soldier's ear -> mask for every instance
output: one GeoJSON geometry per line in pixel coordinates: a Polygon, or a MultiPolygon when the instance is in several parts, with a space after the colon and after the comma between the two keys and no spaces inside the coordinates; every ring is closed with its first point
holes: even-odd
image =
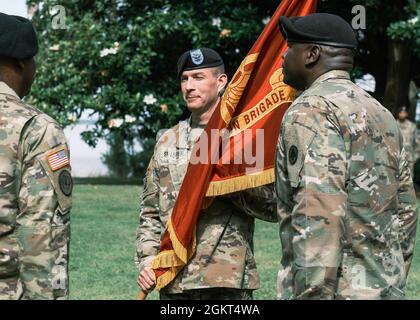
{"type": "Polygon", "coordinates": [[[19,71],[23,71],[25,68],[25,61],[16,59],[12,59],[14,60],[14,65],[19,71]]]}
{"type": "Polygon", "coordinates": [[[24,69],[25,65],[25,61],[10,57],[0,57],[0,64],[5,66],[9,68],[9,69],[13,69],[20,72],[24,69]]]}
{"type": "Polygon", "coordinates": [[[218,90],[219,96],[222,96],[224,91],[227,84],[227,79],[228,81],[227,75],[223,73],[224,74],[219,75],[217,80],[218,82],[218,90]]]}
{"type": "Polygon", "coordinates": [[[306,66],[315,64],[320,58],[321,52],[321,48],[319,45],[313,44],[311,44],[307,46],[306,51],[306,59],[305,64],[306,66]]]}

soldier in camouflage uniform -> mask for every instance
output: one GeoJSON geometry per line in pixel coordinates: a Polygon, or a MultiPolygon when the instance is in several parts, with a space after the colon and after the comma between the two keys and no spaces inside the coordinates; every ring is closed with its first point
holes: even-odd
{"type": "Polygon", "coordinates": [[[36,35],[31,23],[27,19],[0,14],[0,202],[0,299],[62,299],[68,297],[68,248],[70,232],[69,216],[71,205],[72,179],[70,173],[68,146],[62,130],[54,120],[37,109],[22,102],[21,97],[28,95],[35,73],[34,57],[38,49],[36,35]]]}
{"type": "Polygon", "coordinates": [[[351,82],[348,71],[352,69],[354,52],[357,45],[354,33],[349,24],[337,16],[326,14],[313,14],[303,18],[280,18],[280,27],[290,46],[284,56],[284,82],[298,89],[305,90],[289,108],[282,122],[276,157],[276,188],[278,199],[278,213],[283,254],[278,279],[279,299],[399,299],[404,297],[407,275],[412,261],[417,221],[416,201],[403,140],[397,124],[391,113],[367,93],[351,82]]]}
{"type": "MultiPolygon", "coordinates": [[[[160,299],[251,299],[253,290],[259,288],[259,279],[254,258],[253,249],[254,217],[276,223],[276,204],[273,184],[224,196],[219,196],[214,199],[211,205],[200,213],[196,231],[197,248],[194,256],[170,284],[160,291],[160,299]]],[[[210,49],[202,48],[184,53],[178,63],[178,73],[181,77],[181,86],[184,98],[192,115],[188,120],[183,121],[163,134],[158,140],[145,177],[140,216],[140,223],[137,230],[137,253],[136,260],[140,274],[138,283],[145,292],[151,290],[155,284],[154,274],[150,268],[151,262],[159,251],[161,237],[176,201],[188,164],[193,145],[202,132],[206,124],[218,103],[220,94],[226,84],[227,79],[224,73],[223,62],[218,54],[210,49]]]]}
{"type": "Polygon", "coordinates": [[[406,151],[407,159],[412,175],[414,175],[414,167],[417,157],[419,153],[419,148],[417,134],[417,129],[416,124],[407,119],[408,113],[405,106],[401,108],[401,109],[398,115],[398,119],[397,123],[399,127],[403,137],[403,146],[406,151]]]}

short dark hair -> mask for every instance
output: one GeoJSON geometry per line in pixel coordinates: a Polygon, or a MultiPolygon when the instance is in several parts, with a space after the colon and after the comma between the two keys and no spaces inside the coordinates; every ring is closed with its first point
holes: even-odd
{"type": "Polygon", "coordinates": [[[320,46],[325,54],[331,57],[342,56],[349,56],[353,58],[354,58],[355,52],[353,49],[347,48],[336,47],[323,45],[320,45],[320,46]]]}
{"type": "Polygon", "coordinates": [[[354,63],[355,50],[350,48],[336,47],[324,45],[319,45],[323,54],[329,58],[337,60],[336,61],[338,70],[339,69],[345,70],[349,72],[350,72],[353,67],[354,63]]]}
{"type": "Polygon", "coordinates": [[[218,76],[225,73],[225,68],[223,64],[219,66],[213,68],[213,74],[216,76],[218,76]]]}

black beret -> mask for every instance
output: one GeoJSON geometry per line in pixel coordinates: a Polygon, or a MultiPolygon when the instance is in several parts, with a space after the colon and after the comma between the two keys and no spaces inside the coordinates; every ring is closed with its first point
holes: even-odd
{"type": "Polygon", "coordinates": [[[38,42],[36,34],[32,24],[28,19],[18,16],[8,15],[0,12],[0,56],[15,58],[21,60],[32,58],[38,53],[38,42]]]}
{"type": "Polygon", "coordinates": [[[177,64],[177,73],[178,77],[181,76],[182,72],[188,70],[201,69],[220,66],[224,64],[224,63],[221,57],[215,50],[208,48],[198,48],[200,49],[195,49],[184,52],[180,57],[177,64]]]}
{"type": "Polygon", "coordinates": [[[288,42],[303,43],[313,43],[336,47],[356,49],[357,47],[357,42],[355,33],[349,23],[342,18],[336,15],[325,13],[315,13],[301,17],[290,17],[290,18],[283,16],[279,18],[279,27],[284,37],[288,42]]]}

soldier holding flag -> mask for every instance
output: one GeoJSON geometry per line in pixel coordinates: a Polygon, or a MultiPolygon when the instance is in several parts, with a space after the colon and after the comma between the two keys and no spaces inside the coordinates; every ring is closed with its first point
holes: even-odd
{"type": "Polygon", "coordinates": [[[199,151],[211,159],[217,158],[215,163],[189,163],[178,167],[163,163],[157,152],[164,141],[178,147],[177,154],[183,153],[179,140],[162,137],[158,143],[147,173],[140,224],[137,236],[138,260],[140,267],[139,285],[148,291],[156,282],[156,288],[161,290],[161,298],[176,297],[177,292],[184,291],[178,298],[218,298],[243,299],[251,297],[251,291],[259,286],[252,249],[253,216],[271,221],[274,197],[271,186],[274,181],[275,144],[277,140],[280,120],[293,98],[293,89],[284,84],[279,52],[286,50],[286,43],[278,31],[277,20],[281,15],[305,15],[315,10],[316,0],[301,1],[285,0],[280,3],[272,18],[240,65],[222,98],[219,98],[224,76],[207,68],[197,72],[206,62],[206,53],[194,51],[184,53],[179,62],[184,97],[192,114],[191,122],[175,127],[178,133],[194,125],[206,124],[198,142],[194,146],[193,154],[204,136],[210,137],[213,131],[227,130],[229,134],[222,139],[235,149],[223,148],[221,156],[218,142],[210,143],[199,151]],[[208,80],[214,84],[205,88],[214,98],[214,105],[198,107],[197,102],[204,101],[201,92],[208,80]],[[248,149],[257,154],[255,165],[246,161],[236,162],[237,157],[242,160],[248,149]],[[195,121],[202,108],[211,110],[207,121],[195,121]],[[144,271],[149,265],[154,271],[147,276],[144,271]],[[150,230],[154,237],[144,236],[146,230],[150,230]]]}
{"type": "MultiPolygon", "coordinates": [[[[148,292],[155,287],[155,275],[152,269],[152,261],[159,252],[160,241],[178,196],[195,141],[200,136],[217,106],[227,81],[223,61],[217,52],[207,47],[186,51],[178,60],[178,75],[181,81],[181,90],[191,116],[163,134],[158,140],[145,177],[139,225],[137,229],[137,252],[136,259],[139,269],[138,283],[143,291],[148,292]]],[[[196,251],[186,265],[171,282],[160,291],[160,299],[194,300],[201,299],[222,299],[233,300],[252,299],[252,291],[259,287],[259,277],[257,272],[253,249],[254,217],[276,223],[276,205],[273,184],[254,189],[250,189],[224,196],[215,197],[207,208],[202,210],[196,226],[196,251]]]]}

